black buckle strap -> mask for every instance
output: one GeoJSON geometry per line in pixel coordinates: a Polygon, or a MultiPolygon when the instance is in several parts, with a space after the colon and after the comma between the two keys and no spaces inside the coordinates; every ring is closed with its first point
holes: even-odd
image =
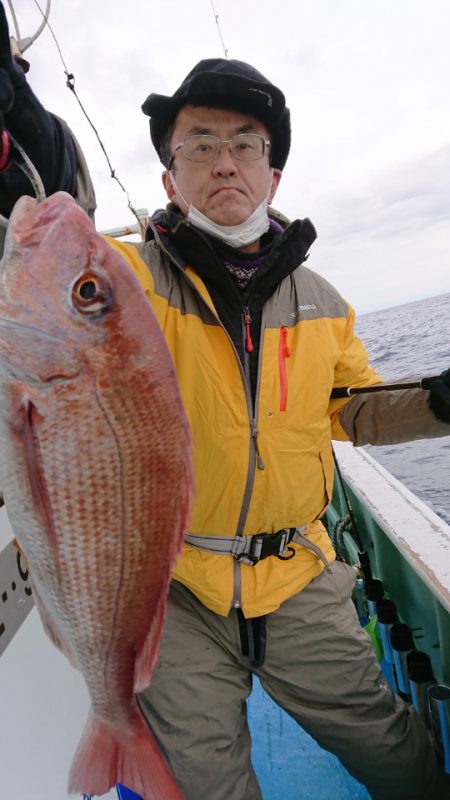
{"type": "Polygon", "coordinates": [[[288,546],[295,534],[296,528],[284,529],[272,534],[264,533],[252,536],[247,550],[242,554],[235,556],[238,561],[253,565],[266,558],[273,555],[283,560],[290,560],[295,554],[294,548],[288,546]]]}
{"type": "Polygon", "coordinates": [[[266,616],[245,619],[241,608],[236,609],[238,619],[241,643],[241,649],[244,656],[248,657],[253,667],[259,667],[263,666],[265,660],[266,644],[266,616]]]}

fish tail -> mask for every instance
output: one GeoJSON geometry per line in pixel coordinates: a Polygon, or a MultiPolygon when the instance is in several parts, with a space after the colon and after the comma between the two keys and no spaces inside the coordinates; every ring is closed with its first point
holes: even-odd
{"type": "Polygon", "coordinates": [[[92,716],[88,720],[72,764],[69,779],[69,793],[77,793],[93,795],[102,795],[110,790],[115,784],[120,783],[139,795],[145,800],[183,800],[180,791],[176,786],[165,761],[154,738],[138,710],[131,731],[124,731],[92,716]]]}

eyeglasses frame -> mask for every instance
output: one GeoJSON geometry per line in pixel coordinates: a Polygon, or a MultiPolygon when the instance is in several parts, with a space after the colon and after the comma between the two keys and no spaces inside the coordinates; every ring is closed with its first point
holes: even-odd
{"type": "Polygon", "coordinates": [[[265,139],[261,134],[251,133],[234,134],[229,140],[223,140],[211,134],[195,134],[189,135],[181,142],[174,146],[174,151],[169,161],[168,170],[170,170],[173,164],[177,151],[181,149],[187,141],[195,136],[208,136],[217,141],[217,149],[214,157],[205,161],[196,161],[185,155],[185,158],[192,163],[201,164],[211,163],[220,156],[220,148],[222,144],[228,144],[231,156],[237,160],[245,163],[246,161],[250,162],[259,160],[264,157],[267,148],[271,148],[271,142],[265,139]],[[263,144],[263,153],[257,158],[248,160],[239,158],[233,154],[231,147],[232,140],[240,136],[249,136],[247,135],[255,136],[262,140],[263,144]]]}

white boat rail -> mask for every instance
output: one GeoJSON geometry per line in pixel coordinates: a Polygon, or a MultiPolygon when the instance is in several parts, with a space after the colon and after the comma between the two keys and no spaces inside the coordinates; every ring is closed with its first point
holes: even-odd
{"type": "Polygon", "coordinates": [[[145,231],[149,218],[149,211],[145,208],[136,209],[136,213],[140,220],[140,224],[136,223],[115,228],[106,229],[99,232],[105,235],[114,238],[120,238],[129,236],[135,234],[139,234],[143,239],[143,231],[145,231]]]}

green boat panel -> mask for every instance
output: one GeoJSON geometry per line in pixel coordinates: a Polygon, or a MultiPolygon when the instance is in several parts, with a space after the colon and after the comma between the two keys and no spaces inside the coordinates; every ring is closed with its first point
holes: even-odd
{"type": "MultiPolygon", "coordinates": [[[[386,593],[396,603],[400,619],[411,627],[417,649],[426,651],[431,658],[436,677],[445,684],[450,682],[450,527],[370,456],[366,451],[341,443],[335,447],[346,489],[363,544],[369,555],[374,577],[383,581],[386,593]]],[[[336,479],[332,502],[326,516],[327,527],[331,531],[337,520],[347,515],[348,511],[342,486],[336,479]]]]}

